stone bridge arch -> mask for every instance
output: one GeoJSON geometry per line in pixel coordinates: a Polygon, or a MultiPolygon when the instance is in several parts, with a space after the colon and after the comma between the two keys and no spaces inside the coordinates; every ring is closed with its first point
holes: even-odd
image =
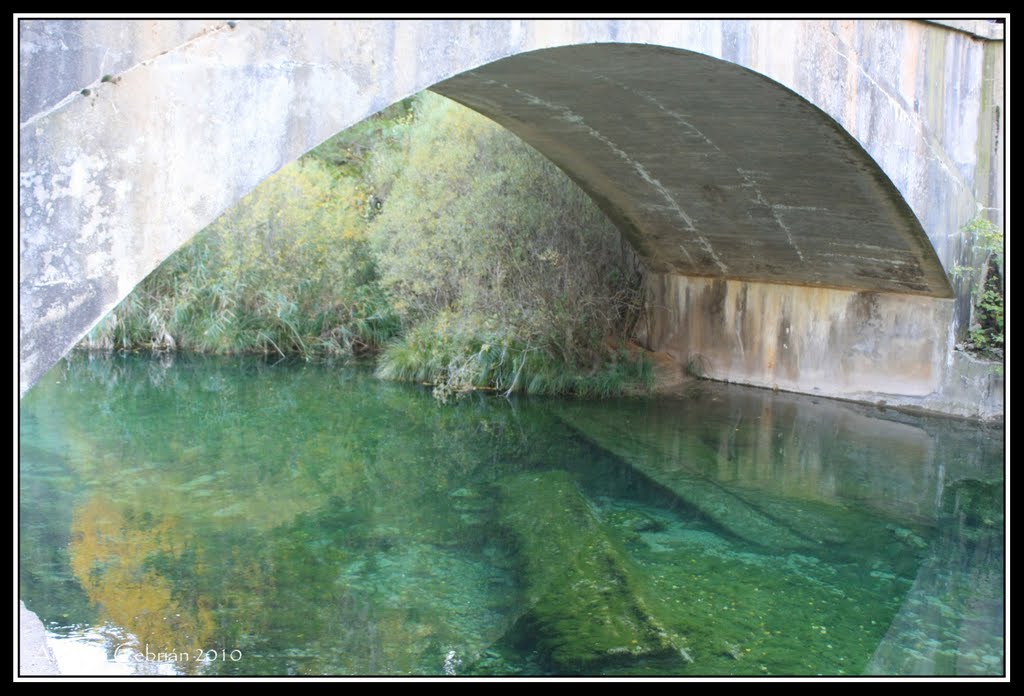
{"type": "Polygon", "coordinates": [[[196,20],[24,20],[20,28],[20,355],[23,392],[162,260],[264,178],[334,133],[407,96],[430,87],[499,120],[554,160],[595,197],[658,275],[653,286],[665,308],[649,331],[649,340],[685,359],[727,342],[712,371],[721,378],[847,396],[890,390],[916,399],[943,388],[958,313],[945,271],[970,253],[957,231],[981,209],[1001,210],[1001,35],[996,26],[979,21],[956,27],[915,20],[196,20]],[[821,349],[849,353],[842,371],[807,362],[821,349]],[[892,384],[892,374],[924,365],[913,378],[892,384]],[[850,322],[873,326],[865,347],[862,332],[850,322]],[[771,313],[774,327],[750,315],[771,313]],[[879,345],[896,330],[899,345],[879,345]],[[870,364],[894,360],[889,369],[873,369],[870,364]]]}

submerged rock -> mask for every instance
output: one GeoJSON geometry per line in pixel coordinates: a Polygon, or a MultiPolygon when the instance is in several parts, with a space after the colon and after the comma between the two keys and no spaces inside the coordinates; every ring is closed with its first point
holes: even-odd
{"type": "Polygon", "coordinates": [[[565,471],[525,473],[501,481],[502,503],[500,509],[502,522],[512,533],[518,546],[529,609],[525,619],[530,631],[537,633],[539,646],[551,662],[566,670],[586,670],[597,663],[644,656],[678,654],[682,646],[679,637],[673,636],[651,612],[641,594],[628,558],[604,532],[583,494],[565,471]]]}

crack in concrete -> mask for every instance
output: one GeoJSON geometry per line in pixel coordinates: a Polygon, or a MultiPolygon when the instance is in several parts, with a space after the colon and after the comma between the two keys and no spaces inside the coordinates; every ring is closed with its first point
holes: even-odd
{"type": "Polygon", "coordinates": [[[799,206],[780,204],[772,204],[772,209],[785,210],[816,211],[823,212],[831,212],[830,208],[815,206],[799,206]]]}
{"type": "Polygon", "coordinates": [[[773,205],[770,209],[774,218],[781,229],[785,232],[788,242],[795,251],[801,262],[805,262],[805,259],[800,248],[797,244],[789,227],[786,225],[778,211],[773,205]]]}
{"type": "Polygon", "coordinates": [[[693,258],[686,248],[682,243],[678,243],[679,248],[683,253],[687,259],[690,264],[696,265],[693,258]]]}
{"type": "Polygon", "coordinates": [[[889,257],[885,258],[879,257],[859,256],[852,256],[848,254],[842,254],[827,252],[819,252],[814,255],[819,257],[844,259],[854,261],[865,261],[893,266],[905,266],[916,267],[915,261],[889,257]]]}
{"type": "Polygon", "coordinates": [[[588,73],[599,79],[607,82],[637,96],[651,104],[688,129],[693,134],[697,136],[718,153],[728,157],[716,144],[699,129],[687,120],[687,115],[678,112],[666,106],[654,96],[596,72],[577,68],[579,71],[588,73]]]}

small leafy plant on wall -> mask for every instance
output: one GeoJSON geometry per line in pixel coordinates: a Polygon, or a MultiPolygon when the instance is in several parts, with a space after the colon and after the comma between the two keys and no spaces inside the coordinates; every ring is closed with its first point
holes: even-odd
{"type": "Polygon", "coordinates": [[[956,265],[952,271],[953,278],[967,278],[972,285],[972,312],[968,338],[963,348],[986,357],[1002,359],[1004,355],[1004,307],[1005,303],[1004,286],[1004,235],[1001,228],[986,218],[978,216],[963,227],[964,232],[971,235],[974,241],[975,257],[982,260],[975,266],[956,265]]]}

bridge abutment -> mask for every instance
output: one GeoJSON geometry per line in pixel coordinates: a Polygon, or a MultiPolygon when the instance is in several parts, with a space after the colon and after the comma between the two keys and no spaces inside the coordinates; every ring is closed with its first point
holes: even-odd
{"type": "Polygon", "coordinates": [[[642,338],[651,350],[670,354],[685,371],[716,380],[822,396],[943,412],[966,417],[990,419],[1003,412],[1001,376],[981,369],[982,365],[959,353],[954,359],[951,330],[954,300],[911,295],[765,283],[656,273],[646,277],[647,309],[642,338]]]}

